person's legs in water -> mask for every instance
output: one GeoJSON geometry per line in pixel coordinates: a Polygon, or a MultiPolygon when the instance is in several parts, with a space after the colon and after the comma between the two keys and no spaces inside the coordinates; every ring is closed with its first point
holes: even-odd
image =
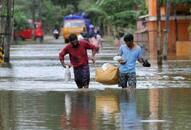
{"type": "Polygon", "coordinates": [[[89,86],[90,76],[89,67],[87,64],[86,66],[78,67],[79,68],[74,68],[74,75],[75,81],[79,89],[84,88],[88,88],[89,86]]]}
{"type": "Polygon", "coordinates": [[[134,72],[130,73],[128,75],[129,78],[128,79],[128,87],[129,93],[134,95],[135,94],[136,86],[136,73],[134,72]]]}
{"type": "Polygon", "coordinates": [[[74,68],[74,77],[76,84],[79,89],[83,88],[83,85],[81,81],[82,81],[82,77],[81,68],[74,68]]]}
{"type": "Polygon", "coordinates": [[[126,87],[127,89],[127,83],[128,77],[126,73],[120,73],[119,76],[119,86],[120,86],[125,89],[126,87]]]}
{"type": "Polygon", "coordinates": [[[89,65],[83,66],[83,70],[82,68],[83,74],[83,84],[84,88],[89,88],[90,76],[89,65]]]}
{"type": "Polygon", "coordinates": [[[127,89],[129,93],[134,95],[135,94],[136,86],[136,76],[135,72],[131,73],[120,73],[119,77],[120,75],[119,82],[119,87],[120,85],[123,89],[127,89]]]}

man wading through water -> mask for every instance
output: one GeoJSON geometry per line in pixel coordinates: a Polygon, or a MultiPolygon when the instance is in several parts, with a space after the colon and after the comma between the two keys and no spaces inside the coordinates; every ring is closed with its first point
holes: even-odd
{"type": "Polygon", "coordinates": [[[65,67],[68,65],[69,67],[73,67],[74,71],[74,75],[75,81],[79,89],[80,88],[88,88],[89,86],[90,79],[90,75],[88,57],[87,50],[90,49],[92,50],[92,55],[91,59],[95,64],[95,59],[96,47],[91,44],[88,41],[84,40],[80,40],[79,42],[76,34],[70,34],[69,39],[69,44],[68,44],[63,48],[59,54],[59,57],[62,65],[65,67]],[[70,62],[72,64],[65,64],[64,60],[64,56],[67,54],[69,54],[70,62]]]}
{"type": "Polygon", "coordinates": [[[132,34],[127,34],[124,38],[125,44],[121,45],[119,49],[119,54],[122,58],[123,59],[119,60],[120,65],[119,70],[120,70],[119,79],[119,86],[121,86],[123,88],[128,88],[129,90],[134,92],[136,87],[136,73],[135,68],[137,59],[141,64],[142,62],[144,68],[145,67],[149,67],[151,66],[149,62],[148,61],[143,59],[142,56],[142,52],[140,46],[134,43],[134,38],[132,34]]]}

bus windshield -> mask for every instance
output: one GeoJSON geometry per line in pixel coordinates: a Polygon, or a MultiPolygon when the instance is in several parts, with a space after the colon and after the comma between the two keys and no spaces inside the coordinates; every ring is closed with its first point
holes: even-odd
{"type": "Polygon", "coordinates": [[[84,27],[85,25],[84,20],[65,20],[64,23],[64,27],[84,27]]]}

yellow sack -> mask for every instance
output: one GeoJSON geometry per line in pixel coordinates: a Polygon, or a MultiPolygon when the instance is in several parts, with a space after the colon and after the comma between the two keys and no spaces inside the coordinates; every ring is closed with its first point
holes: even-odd
{"type": "Polygon", "coordinates": [[[110,85],[119,83],[118,82],[118,77],[119,71],[118,67],[111,65],[110,64],[106,70],[104,70],[100,67],[96,67],[96,72],[95,79],[97,82],[101,82],[99,83],[110,85]]]}

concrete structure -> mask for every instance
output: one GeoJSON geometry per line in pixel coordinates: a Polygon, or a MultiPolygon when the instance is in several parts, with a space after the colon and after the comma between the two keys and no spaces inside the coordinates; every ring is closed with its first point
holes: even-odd
{"type": "MultiPolygon", "coordinates": [[[[191,31],[189,34],[188,28],[191,24],[191,16],[190,12],[191,4],[180,4],[176,5],[176,18],[175,15],[174,7],[171,3],[170,16],[170,20],[169,25],[170,25],[168,37],[169,37],[168,42],[168,57],[173,56],[190,56],[191,52],[191,31]],[[187,51],[183,53],[184,50],[189,50],[187,51]]],[[[138,19],[137,26],[136,40],[139,42],[145,43],[150,53],[151,58],[156,56],[157,50],[157,42],[156,44],[157,38],[157,0],[146,0],[146,1],[148,8],[148,15],[142,16],[138,19]]],[[[164,35],[166,28],[165,26],[166,22],[166,5],[162,5],[160,9],[161,13],[161,43],[163,47],[164,41],[164,35]]]]}

